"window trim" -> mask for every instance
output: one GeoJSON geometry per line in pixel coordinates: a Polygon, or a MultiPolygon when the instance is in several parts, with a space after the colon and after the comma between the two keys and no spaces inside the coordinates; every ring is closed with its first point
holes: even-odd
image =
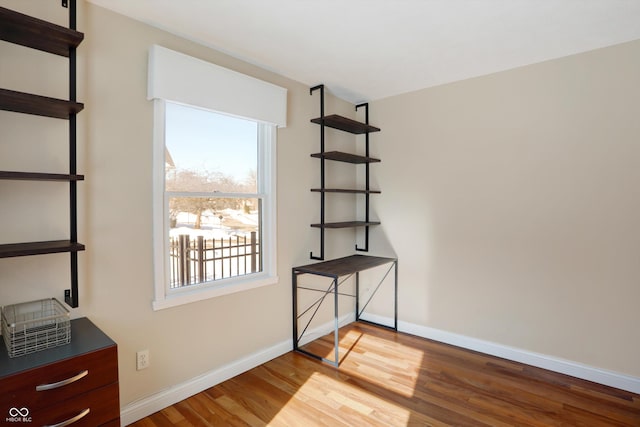
{"type": "Polygon", "coordinates": [[[179,289],[169,290],[170,269],[168,244],[169,240],[169,206],[165,188],[165,137],[166,101],[161,98],[154,98],[153,153],[153,217],[154,277],[154,299],[152,305],[154,310],[159,310],[278,283],[277,268],[277,254],[276,181],[276,126],[258,122],[258,193],[263,196],[262,241],[262,259],[263,271],[256,273],[222,279],[202,285],[192,285],[179,289]]]}

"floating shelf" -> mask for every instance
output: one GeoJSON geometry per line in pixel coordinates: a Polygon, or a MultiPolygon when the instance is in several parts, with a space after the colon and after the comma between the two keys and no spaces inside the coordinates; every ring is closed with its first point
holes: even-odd
{"type": "Polygon", "coordinates": [[[84,180],[84,175],[56,174],[54,173],[44,173],[22,172],[0,171],[0,179],[5,180],[16,180],[39,181],[64,181],[62,182],[77,181],[84,180]]]}
{"type": "Polygon", "coordinates": [[[360,164],[373,163],[380,162],[380,159],[363,156],[347,153],[336,151],[328,151],[330,152],[319,153],[315,153],[310,155],[311,157],[323,159],[343,162],[355,164],[360,164]]]}
{"type": "Polygon", "coordinates": [[[363,123],[335,114],[317,118],[311,119],[311,122],[354,134],[362,134],[381,131],[379,128],[363,123]]]}
{"type": "Polygon", "coordinates": [[[68,240],[59,240],[55,241],[32,242],[26,243],[4,244],[0,245],[0,258],[18,257],[25,256],[45,254],[59,253],[83,251],[85,249],[84,245],[76,242],[72,242],[68,240]]]}
{"type": "Polygon", "coordinates": [[[4,89],[0,89],[0,110],[29,114],[62,119],[68,119],[73,114],[79,113],[85,106],[81,103],[47,97],[4,89]]]}
{"type": "Polygon", "coordinates": [[[327,229],[353,228],[359,227],[363,227],[376,225],[380,225],[380,222],[362,221],[348,221],[346,222],[336,222],[320,224],[311,224],[311,227],[327,229]]]}
{"type": "Polygon", "coordinates": [[[372,190],[350,189],[319,189],[315,188],[317,189],[311,189],[312,192],[336,193],[361,194],[379,194],[382,192],[378,190],[372,190]]]}
{"type": "Polygon", "coordinates": [[[47,52],[52,54],[69,57],[71,49],[75,48],[80,44],[84,37],[83,33],[26,15],[4,8],[0,7],[0,39],[16,44],[47,52]]]}

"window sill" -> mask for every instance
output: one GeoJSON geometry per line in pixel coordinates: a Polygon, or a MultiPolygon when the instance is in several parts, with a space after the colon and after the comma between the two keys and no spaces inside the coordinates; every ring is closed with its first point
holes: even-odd
{"type": "Polygon", "coordinates": [[[176,292],[164,296],[164,298],[158,298],[154,300],[152,305],[154,311],[165,309],[230,294],[249,290],[278,283],[279,279],[278,276],[272,276],[260,275],[257,277],[240,281],[236,280],[217,285],[213,285],[207,288],[195,287],[192,289],[182,289],[176,292]]]}

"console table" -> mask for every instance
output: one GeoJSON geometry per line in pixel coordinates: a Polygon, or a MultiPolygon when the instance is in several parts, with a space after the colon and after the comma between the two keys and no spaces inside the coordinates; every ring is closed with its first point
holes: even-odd
{"type": "Polygon", "coordinates": [[[338,295],[347,296],[355,298],[355,315],[356,321],[362,321],[397,331],[398,322],[397,318],[398,308],[397,302],[398,290],[398,275],[397,258],[393,258],[359,255],[353,255],[332,260],[292,268],[293,333],[293,349],[297,351],[337,367],[339,363],[338,333],[339,327],[338,295]],[[334,360],[328,359],[301,348],[300,343],[309,325],[318,311],[319,306],[332,293],[334,297],[334,360]],[[386,278],[393,269],[394,273],[394,322],[392,326],[361,319],[364,310],[386,278]],[[360,272],[380,266],[389,264],[390,266],[366,302],[360,308],[360,293],[359,278],[360,272]],[[332,279],[331,284],[327,289],[317,289],[298,286],[298,276],[308,274],[326,277],[332,279]],[[299,314],[298,303],[298,291],[301,289],[318,292],[323,295],[299,314]],[[341,277],[355,275],[355,295],[340,293],[338,279],[341,277]],[[314,307],[315,305],[316,309],[299,336],[298,323],[301,316],[314,307]]]}

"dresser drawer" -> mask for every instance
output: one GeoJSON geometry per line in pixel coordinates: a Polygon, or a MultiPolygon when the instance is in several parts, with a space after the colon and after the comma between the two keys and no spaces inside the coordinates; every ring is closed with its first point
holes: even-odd
{"type": "Polygon", "coordinates": [[[114,345],[109,347],[46,365],[4,378],[0,383],[0,414],[7,414],[11,408],[27,408],[34,414],[38,409],[47,407],[109,384],[118,382],[117,357],[117,347],[114,345]]]}
{"type": "Polygon", "coordinates": [[[34,410],[30,413],[32,425],[37,426],[49,426],[71,421],[75,418],[77,420],[69,424],[69,427],[79,427],[83,426],[92,427],[96,427],[119,418],[119,414],[118,383],[114,383],[92,391],[77,397],[47,407],[39,410],[34,410]]]}

